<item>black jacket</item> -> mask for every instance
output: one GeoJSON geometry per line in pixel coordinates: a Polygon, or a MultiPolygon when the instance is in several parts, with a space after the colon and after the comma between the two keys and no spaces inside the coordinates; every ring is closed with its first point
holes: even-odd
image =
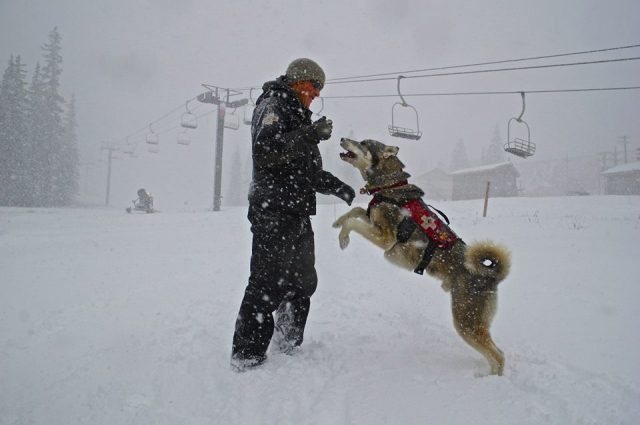
{"type": "Polygon", "coordinates": [[[311,111],[303,106],[295,92],[286,84],[282,76],[276,80],[265,83],[263,87],[263,93],[257,100],[252,120],[252,142],[253,178],[249,194],[250,207],[253,210],[299,216],[315,215],[316,209],[316,192],[329,195],[339,193],[346,186],[341,180],[322,169],[322,162],[316,134],[308,129],[311,124],[311,111]]]}

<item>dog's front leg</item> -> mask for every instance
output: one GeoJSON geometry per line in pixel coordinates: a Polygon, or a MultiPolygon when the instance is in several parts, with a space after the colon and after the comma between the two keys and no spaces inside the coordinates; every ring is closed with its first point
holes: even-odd
{"type": "Polygon", "coordinates": [[[364,209],[359,208],[361,211],[356,211],[358,208],[354,208],[353,210],[338,219],[334,225],[336,227],[342,226],[338,239],[340,243],[340,248],[345,249],[349,244],[349,233],[353,231],[360,234],[367,240],[383,249],[388,249],[392,235],[385,235],[381,228],[370,220],[364,209]]]}
{"type": "Polygon", "coordinates": [[[370,228],[371,224],[368,218],[366,210],[360,207],[356,207],[351,210],[337,219],[333,224],[334,228],[341,228],[339,235],[339,244],[341,249],[345,249],[348,245],[350,241],[349,234],[351,230],[355,230],[359,232],[358,227],[361,223],[367,222],[370,228]]]}
{"type": "Polygon", "coordinates": [[[352,218],[359,218],[367,216],[367,211],[360,207],[355,207],[351,209],[351,210],[344,214],[335,221],[332,226],[335,228],[341,227],[346,220],[352,218]]]}

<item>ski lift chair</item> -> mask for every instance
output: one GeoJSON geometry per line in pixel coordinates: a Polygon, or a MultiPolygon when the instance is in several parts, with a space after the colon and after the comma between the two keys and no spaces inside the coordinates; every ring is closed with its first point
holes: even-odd
{"type": "Polygon", "coordinates": [[[243,123],[250,126],[252,124],[252,120],[253,112],[255,107],[255,103],[252,98],[252,92],[253,88],[250,88],[248,98],[248,102],[244,109],[243,118],[243,123]]]}
{"type": "Polygon", "coordinates": [[[177,143],[183,145],[189,145],[191,140],[186,128],[185,129],[185,130],[179,133],[178,134],[177,143]]]}
{"type": "Polygon", "coordinates": [[[234,109],[232,113],[225,116],[224,123],[224,127],[227,128],[234,130],[238,130],[239,128],[239,117],[237,113],[236,115],[236,109],[234,109]]]}
{"type": "Polygon", "coordinates": [[[125,147],[123,149],[123,153],[129,156],[129,157],[133,157],[135,153],[135,147],[134,145],[130,143],[129,138],[128,136],[126,139],[125,147]]]}
{"type": "Polygon", "coordinates": [[[189,110],[188,106],[189,100],[185,101],[185,106],[186,112],[182,114],[181,119],[181,126],[184,128],[189,129],[193,129],[197,128],[197,119],[195,115],[189,110]]]}
{"type": "Polygon", "coordinates": [[[536,145],[530,141],[530,129],[527,123],[522,119],[525,109],[525,93],[521,91],[522,101],[522,110],[520,116],[511,118],[508,123],[508,133],[507,142],[504,146],[504,151],[525,159],[533,155],[536,149],[536,145]],[[511,137],[512,132],[518,124],[526,129],[526,138],[518,137],[511,137]]]}
{"type": "Polygon", "coordinates": [[[155,133],[152,128],[152,124],[149,124],[149,128],[150,132],[146,137],[146,143],[150,145],[158,145],[159,143],[159,138],[158,134],[155,133]]]}
{"type": "Polygon", "coordinates": [[[392,107],[392,118],[391,123],[388,127],[389,134],[394,137],[404,138],[412,140],[420,140],[422,133],[419,128],[419,118],[417,110],[406,102],[400,91],[400,80],[405,76],[399,75],[397,81],[397,90],[402,102],[396,102],[392,107]],[[395,110],[398,105],[412,109],[416,117],[416,130],[395,125],[395,117],[396,113],[395,110]]]}

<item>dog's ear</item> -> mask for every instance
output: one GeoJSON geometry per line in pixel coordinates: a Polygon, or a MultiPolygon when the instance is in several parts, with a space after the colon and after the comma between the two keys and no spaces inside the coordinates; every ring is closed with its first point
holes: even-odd
{"type": "Polygon", "coordinates": [[[393,146],[385,146],[382,155],[384,159],[387,159],[393,156],[396,156],[399,150],[399,147],[393,146]]]}

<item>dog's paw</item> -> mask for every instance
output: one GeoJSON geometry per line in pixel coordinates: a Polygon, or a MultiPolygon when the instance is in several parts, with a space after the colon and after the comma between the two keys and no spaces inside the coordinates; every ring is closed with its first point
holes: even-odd
{"type": "Polygon", "coordinates": [[[341,230],[339,237],[339,244],[341,249],[344,250],[348,246],[350,241],[349,234],[348,232],[342,231],[341,230]]]}

